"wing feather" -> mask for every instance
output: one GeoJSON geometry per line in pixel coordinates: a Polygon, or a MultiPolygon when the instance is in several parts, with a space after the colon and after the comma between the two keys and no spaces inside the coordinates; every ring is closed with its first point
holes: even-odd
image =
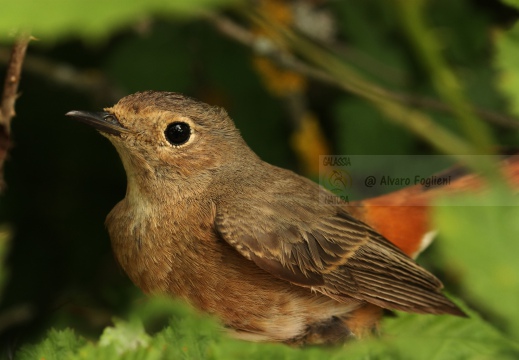
{"type": "MultiPolygon", "coordinates": [[[[232,203],[222,202],[216,204],[215,231],[228,243],[244,256],[272,275],[301,286],[309,287],[340,301],[355,299],[372,303],[385,308],[424,313],[446,313],[463,316],[463,312],[441,293],[442,285],[440,281],[367,225],[353,218],[343,207],[323,204],[310,194],[289,197],[278,194],[269,197],[270,203],[255,196],[252,207],[244,204],[251,203],[250,199],[234,198],[232,203]]],[[[316,185],[303,184],[310,189],[316,185]]]]}

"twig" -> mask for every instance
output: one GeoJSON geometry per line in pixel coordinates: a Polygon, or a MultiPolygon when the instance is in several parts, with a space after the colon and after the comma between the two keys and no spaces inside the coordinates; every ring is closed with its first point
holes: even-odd
{"type": "Polygon", "coordinates": [[[21,71],[26,51],[30,38],[28,35],[22,35],[16,41],[13,46],[5,78],[0,110],[0,125],[5,127],[8,133],[10,130],[10,123],[15,114],[14,106],[18,95],[17,94],[21,71]]]}
{"type": "MultiPolygon", "coordinates": [[[[273,43],[269,45],[263,40],[235,22],[221,15],[209,14],[206,16],[215,28],[228,37],[242,44],[255,50],[259,53],[268,57],[280,65],[306,76],[311,79],[339,88],[344,89],[344,84],[320,69],[303,62],[287,53],[279,51],[273,43]]],[[[392,91],[379,87],[379,92],[389,100],[397,101],[405,105],[420,108],[429,109],[445,113],[453,114],[453,109],[448,105],[435,99],[404,93],[392,91]]],[[[515,129],[519,129],[519,121],[512,117],[499,113],[477,107],[472,107],[474,113],[485,121],[504,127],[515,129]]]]}
{"type": "Polygon", "coordinates": [[[4,186],[3,172],[4,164],[10,144],[10,135],[11,121],[15,114],[15,103],[18,96],[17,92],[20,79],[21,71],[27,47],[30,40],[30,35],[24,34],[17,39],[13,46],[10,59],[8,63],[0,107],[0,192],[4,186]]]}
{"type": "Polygon", "coordinates": [[[218,30],[223,34],[234,40],[239,42],[246,46],[250,47],[254,47],[256,40],[256,36],[251,32],[245,28],[239,25],[235,22],[223,16],[213,13],[209,12],[205,14],[206,19],[210,21],[214,27],[218,30]]]}
{"type": "MultiPolygon", "coordinates": [[[[45,57],[32,54],[28,54],[24,61],[24,72],[31,73],[51,81],[55,84],[66,86],[81,92],[86,92],[91,94],[96,98],[105,101],[115,102],[124,96],[124,92],[118,88],[100,71],[93,69],[83,69],[71,66],[70,64],[54,61],[45,57]]],[[[9,48],[0,47],[0,63],[8,63],[9,57],[9,48]]]]}
{"type": "MultiPolygon", "coordinates": [[[[260,11],[249,11],[243,14],[257,26],[273,32],[282,48],[291,48],[296,50],[298,54],[336,79],[342,88],[367,100],[374,104],[378,110],[387,115],[387,119],[411,131],[444,153],[452,156],[475,171],[484,175],[494,184],[501,184],[502,180],[494,168],[494,158],[490,155],[485,156],[483,160],[477,161],[475,157],[470,155],[478,154],[489,147],[481,147],[464,138],[435,122],[426,114],[416,110],[412,110],[387,96],[388,91],[366,80],[335,54],[322,48],[317,44],[296,34],[287,27],[271,21],[268,15],[260,11]]],[[[457,115],[461,111],[457,108],[453,108],[458,104],[452,104],[453,112],[457,115]]]]}

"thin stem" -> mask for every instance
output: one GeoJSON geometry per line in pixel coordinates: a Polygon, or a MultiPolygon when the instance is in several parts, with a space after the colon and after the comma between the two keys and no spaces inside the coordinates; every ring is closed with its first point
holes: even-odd
{"type": "Polygon", "coordinates": [[[10,139],[11,123],[12,119],[15,115],[15,103],[18,96],[18,87],[20,80],[21,71],[27,47],[31,37],[27,34],[22,34],[15,42],[13,46],[8,64],[3,90],[0,106],[0,191],[4,188],[3,172],[4,164],[10,145],[10,139]]]}

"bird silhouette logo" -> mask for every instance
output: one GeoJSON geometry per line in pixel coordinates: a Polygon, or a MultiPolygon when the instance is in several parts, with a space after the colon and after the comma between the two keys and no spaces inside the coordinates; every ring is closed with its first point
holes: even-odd
{"type": "Polygon", "coordinates": [[[330,191],[339,196],[344,194],[345,190],[351,187],[352,183],[352,179],[350,174],[347,171],[339,169],[332,169],[327,178],[327,187],[330,191]]]}

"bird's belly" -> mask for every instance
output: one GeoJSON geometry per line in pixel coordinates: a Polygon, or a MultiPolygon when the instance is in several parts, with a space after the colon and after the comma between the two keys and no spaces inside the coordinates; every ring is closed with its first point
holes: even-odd
{"type": "Polygon", "coordinates": [[[348,314],[361,306],[360,302],[339,302],[308,288],[298,286],[277,278],[256,266],[253,262],[242,256],[229,245],[216,237],[199,235],[195,237],[198,241],[194,242],[192,233],[185,236],[157,231],[149,231],[150,225],[133,227],[123,226],[124,222],[113,221],[108,224],[115,256],[132,281],[146,293],[162,293],[185,299],[195,307],[218,317],[235,337],[255,341],[281,341],[293,343],[310,342],[330,342],[319,338],[322,332],[324,337],[344,337],[349,335],[349,330],[341,319],[347,318],[348,314]]]}
{"type": "MultiPolygon", "coordinates": [[[[134,282],[147,292],[160,292],[183,298],[195,307],[203,311],[217,316],[225,325],[233,336],[250,341],[280,341],[297,343],[308,337],[313,327],[320,326],[319,331],[332,332],[334,337],[345,337],[350,335],[349,330],[342,322],[334,321],[339,318],[346,318],[349,313],[360,306],[359,302],[341,303],[321,294],[274,277],[234,251],[224,252],[217,255],[205,257],[205,261],[199,263],[181,264],[186,260],[185,256],[171,264],[170,273],[160,275],[150,267],[134,282]],[[156,288],[151,288],[149,279],[155,279],[156,288]],[[161,278],[166,281],[161,282],[156,280],[161,278]]],[[[311,342],[329,342],[325,340],[315,339],[311,342]]],[[[319,336],[313,333],[313,337],[319,336]]]]}

